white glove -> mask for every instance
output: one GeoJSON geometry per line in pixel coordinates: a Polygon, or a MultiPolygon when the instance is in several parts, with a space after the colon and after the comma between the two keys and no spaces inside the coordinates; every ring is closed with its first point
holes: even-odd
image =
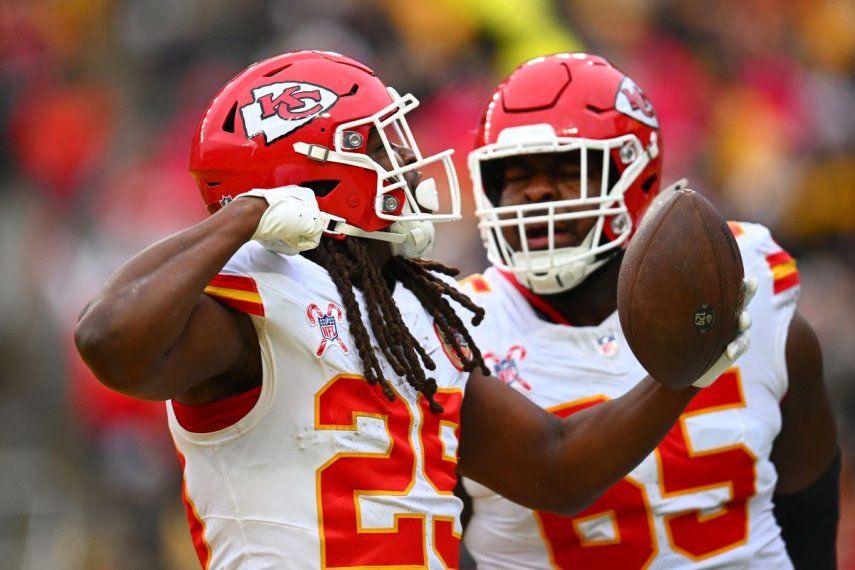
{"type": "Polygon", "coordinates": [[[696,387],[704,388],[711,384],[728,369],[733,365],[735,361],[747,351],[750,346],[750,339],[749,330],[751,326],[751,318],[746,310],[758,287],[757,278],[751,277],[743,279],[742,288],[742,302],[739,310],[738,323],[739,333],[733,341],[729,343],[721,357],[700,377],[692,385],[696,387]]]}
{"type": "Polygon", "coordinates": [[[257,240],[267,249],[288,255],[295,255],[302,251],[315,248],[319,244],[322,234],[328,223],[329,217],[325,212],[320,212],[314,192],[310,189],[294,185],[268,189],[254,189],[241,194],[236,198],[249,197],[260,197],[267,201],[268,207],[262,216],[257,228],[251,239],[257,240]]]}

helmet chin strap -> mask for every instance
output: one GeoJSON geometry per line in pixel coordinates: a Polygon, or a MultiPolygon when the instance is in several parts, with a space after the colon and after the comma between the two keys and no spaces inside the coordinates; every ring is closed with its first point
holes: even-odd
{"type": "Polygon", "coordinates": [[[332,217],[336,224],[327,233],[335,235],[340,234],[354,237],[379,240],[390,243],[393,254],[408,257],[420,257],[426,254],[432,247],[434,243],[435,232],[433,224],[428,221],[415,221],[397,222],[391,225],[386,231],[367,231],[346,223],[342,218],[332,217]]]}
{"type": "Polygon", "coordinates": [[[347,223],[340,218],[330,216],[336,222],[332,227],[326,230],[326,233],[330,235],[343,235],[361,238],[372,239],[388,242],[394,244],[403,243],[407,237],[404,233],[395,233],[387,231],[367,231],[347,223]]]}
{"type": "MultiPolygon", "coordinates": [[[[326,231],[330,234],[342,234],[350,236],[383,241],[390,243],[393,255],[400,255],[406,257],[422,257],[433,247],[435,236],[435,230],[433,222],[426,220],[405,220],[392,223],[385,231],[367,231],[347,223],[344,218],[336,216],[330,216],[331,221],[336,222],[332,228],[326,231]]],[[[434,179],[428,179],[420,184],[416,191],[416,200],[421,199],[420,206],[435,209],[439,206],[434,179]]],[[[413,214],[413,209],[406,200],[401,211],[405,214],[413,214]]]]}

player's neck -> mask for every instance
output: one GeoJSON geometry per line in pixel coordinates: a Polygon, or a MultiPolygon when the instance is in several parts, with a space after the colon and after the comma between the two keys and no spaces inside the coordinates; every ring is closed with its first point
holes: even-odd
{"type": "Polygon", "coordinates": [[[580,284],[571,290],[551,295],[540,295],[574,326],[595,326],[600,324],[617,309],[617,283],[621,256],[617,256],[589,276],[580,284]]]}

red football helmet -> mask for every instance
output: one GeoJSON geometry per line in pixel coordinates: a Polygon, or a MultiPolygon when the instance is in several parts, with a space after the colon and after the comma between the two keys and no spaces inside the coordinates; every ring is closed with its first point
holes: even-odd
{"type": "Polygon", "coordinates": [[[336,222],[326,233],[337,236],[354,235],[401,243],[403,234],[380,231],[399,221],[398,229],[460,218],[459,190],[450,150],[423,158],[404,116],[419,105],[412,95],[399,96],[394,90],[385,86],[366,65],[332,52],[304,51],[280,55],[252,65],[234,78],[215,96],[198,126],[190,151],[190,168],[210,213],[215,212],[236,196],[251,189],[298,185],[314,189],[320,208],[336,222]],[[437,161],[444,165],[447,182],[449,211],[440,214],[436,183],[428,178],[412,189],[403,175],[437,161]],[[376,129],[393,169],[388,170],[366,153],[370,130],[376,129]],[[416,161],[401,165],[396,145],[411,148],[416,161]]]}
{"type": "Polygon", "coordinates": [[[495,90],[483,116],[474,149],[468,156],[481,232],[490,261],[500,269],[513,273],[520,282],[537,293],[548,294],[573,288],[609,258],[612,251],[625,246],[660,187],[662,141],[658,121],[650,101],[634,82],[602,58],[581,53],[541,56],[521,65],[495,90]],[[490,183],[497,160],[512,156],[576,151],[581,168],[581,196],[576,199],[500,207],[501,181],[490,183]],[[595,217],[596,222],[588,236],[577,247],[554,247],[555,222],[595,217]],[[541,250],[528,250],[526,230],[532,223],[543,229],[545,222],[548,230],[548,247],[541,250]],[[599,188],[587,188],[587,168],[590,163],[602,164],[599,188]],[[515,227],[520,237],[520,251],[514,250],[503,237],[502,228],[515,227]]]}

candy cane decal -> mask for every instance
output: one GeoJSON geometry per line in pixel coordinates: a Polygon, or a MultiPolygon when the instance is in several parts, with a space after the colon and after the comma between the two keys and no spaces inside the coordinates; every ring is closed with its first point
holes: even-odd
{"type": "Polygon", "coordinates": [[[311,326],[319,326],[322,338],[321,342],[316,352],[316,356],[320,358],[324,355],[330,342],[335,341],[345,354],[349,354],[349,349],[339,335],[337,324],[343,321],[343,312],[337,304],[330,302],[325,315],[317,304],[311,303],[307,308],[307,320],[311,326]]]}

